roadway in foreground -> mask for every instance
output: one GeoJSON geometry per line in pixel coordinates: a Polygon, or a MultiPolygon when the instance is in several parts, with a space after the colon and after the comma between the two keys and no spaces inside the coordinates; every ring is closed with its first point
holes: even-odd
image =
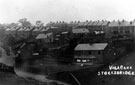
{"type": "MultiPolygon", "coordinates": [[[[79,75],[74,72],[73,73],[78,79],[81,84],[82,85],[135,85],[135,75],[98,75],[97,76],[98,72],[89,73],[85,73],[84,75],[80,73],[79,74],[79,75]]],[[[60,85],[55,82],[48,82],[50,83],[44,82],[40,82],[33,79],[25,79],[16,75],[16,74],[11,73],[7,72],[4,72],[0,71],[0,85],[60,85]]],[[[114,66],[118,66],[122,65],[124,66],[128,66],[132,67],[132,71],[135,72],[135,51],[132,52],[124,56],[123,57],[112,64],[114,66]]],[[[110,71],[109,66],[106,67],[101,70],[102,71],[110,71]]],[[[66,76],[65,77],[66,79],[66,76]]]]}

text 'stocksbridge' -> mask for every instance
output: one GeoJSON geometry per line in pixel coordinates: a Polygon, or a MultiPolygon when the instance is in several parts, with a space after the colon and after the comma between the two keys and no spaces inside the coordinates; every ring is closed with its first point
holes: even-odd
{"type": "Polygon", "coordinates": [[[109,70],[103,71],[98,71],[98,74],[96,75],[135,75],[135,74],[133,70],[132,66],[128,66],[120,65],[119,66],[109,65],[109,70]]]}

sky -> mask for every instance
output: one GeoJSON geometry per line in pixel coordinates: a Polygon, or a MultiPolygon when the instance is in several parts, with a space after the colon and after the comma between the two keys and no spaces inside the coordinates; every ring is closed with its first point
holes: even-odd
{"type": "Polygon", "coordinates": [[[126,19],[124,20],[130,21],[135,19],[135,7],[134,0],[0,0],[0,23],[7,23],[18,22],[19,19],[25,18],[33,24],[38,20],[40,20],[45,24],[50,22],[51,21],[64,21],[68,22],[73,21],[77,21],[96,20],[108,20],[110,21],[115,20],[119,20],[126,19]]]}

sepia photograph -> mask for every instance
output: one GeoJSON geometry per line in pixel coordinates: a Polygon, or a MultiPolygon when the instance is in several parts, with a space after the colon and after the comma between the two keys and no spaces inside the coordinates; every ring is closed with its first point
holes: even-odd
{"type": "Polygon", "coordinates": [[[135,22],[135,0],[0,0],[0,85],[135,85],[135,22]]]}

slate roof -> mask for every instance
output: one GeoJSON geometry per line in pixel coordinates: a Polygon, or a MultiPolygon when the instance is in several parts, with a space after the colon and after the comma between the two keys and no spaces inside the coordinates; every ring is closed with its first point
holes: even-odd
{"type": "Polygon", "coordinates": [[[135,21],[131,21],[130,24],[130,26],[135,26],[135,21]]]}
{"type": "Polygon", "coordinates": [[[87,22],[84,22],[84,26],[88,26],[89,22],[85,21],[87,22]]]}
{"type": "Polygon", "coordinates": [[[9,30],[14,31],[16,30],[16,27],[10,27],[12,28],[9,30]]]}
{"type": "Polygon", "coordinates": [[[29,28],[25,27],[24,27],[23,31],[27,30],[29,28]]]}
{"type": "Polygon", "coordinates": [[[19,27],[21,28],[17,31],[23,31],[24,29],[24,27],[19,27]]]}
{"type": "Polygon", "coordinates": [[[80,28],[78,29],[72,29],[72,32],[75,33],[89,33],[89,30],[85,28],[80,28]]]}
{"type": "Polygon", "coordinates": [[[92,26],[93,22],[91,21],[89,21],[88,24],[88,26],[92,26]]]}
{"type": "Polygon", "coordinates": [[[19,30],[20,28],[21,27],[16,27],[15,30],[19,30]]]}
{"type": "Polygon", "coordinates": [[[38,34],[36,38],[37,39],[45,39],[52,35],[52,33],[48,33],[46,34],[38,34]]]}
{"type": "Polygon", "coordinates": [[[100,26],[101,26],[103,22],[102,21],[97,21],[99,22],[95,25],[100,26]]]}
{"type": "Polygon", "coordinates": [[[33,31],[41,31],[42,29],[42,27],[38,28],[37,26],[33,31]]]}
{"type": "Polygon", "coordinates": [[[83,26],[84,24],[84,22],[80,22],[79,21],[78,26],[83,26]]]}
{"type": "Polygon", "coordinates": [[[119,21],[114,21],[110,23],[109,22],[109,27],[115,27],[120,26],[120,25],[119,21]]]}
{"type": "Polygon", "coordinates": [[[56,28],[60,28],[58,27],[52,26],[49,28],[55,29],[56,28]]]}
{"type": "Polygon", "coordinates": [[[94,21],[92,25],[92,26],[96,26],[98,23],[98,21],[94,21]]]}
{"type": "Polygon", "coordinates": [[[103,21],[102,26],[108,25],[109,22],[107,21],[103,21]]]}
{"type": "Polygon", "coordinates": [[[24,31],[29,31],[33,29],[33,27],[29,27],[24,31]]]}
{"type": "Polygon", "coordinates": [[[108,44],[106,43],[95,43],[93,44],[78,44],[75,48],[74,50],[104,50],[108,44]]]}
{"type": "Polygon", "coordinates": [[[40,31],[44,32],[42,31],[47,31],[51,28],[49,27],[43,27],[40,31]]]}
{"type": "Polygon", "coordinates": [[[63,32],[60,34],[67,34],[69,32],[67,31],[63,32]]]}
{"type": "Polygon", "coordinates": [[[120,26],[130,26],[131,25],[130,22],[126,21],[121,21],[120,24],[120,26]]]}
{"type": "Polygon", "coordinates": [[[11,29],[12,28],[7,28],[6,31],[10,31],[11,29]]]}

